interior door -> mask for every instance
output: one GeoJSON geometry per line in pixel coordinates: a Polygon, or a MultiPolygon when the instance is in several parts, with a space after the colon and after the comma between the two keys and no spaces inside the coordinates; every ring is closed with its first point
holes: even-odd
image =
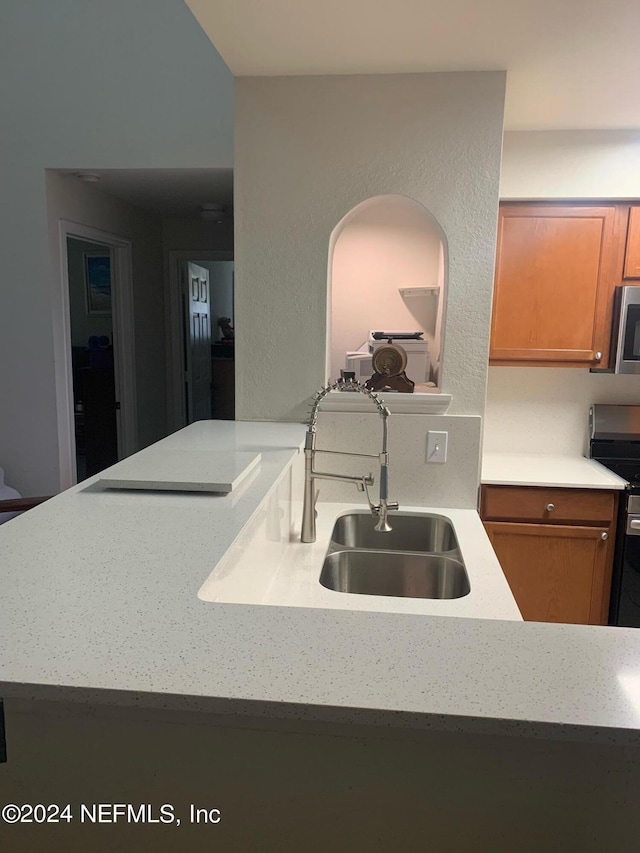
{"type": "Polygon", "coordinates": [[[198,420],[211,419],[211,329],[209,273],[207,269],[191,262],[187,262],[185,296],[185,398],[187,422],[191,423],[198,420]]]}
{"type": "Polygon", "coordinates": [[[121,448],[119,375],[117,359],[118,343],[115,316],[116,288],[114,278],[114,254],[110,246],[67,236],[67,269],[69,297],[70,342],[74,400],[74,424],[77,480],[81,481],[116,463],[121,455],[121,448]]]}

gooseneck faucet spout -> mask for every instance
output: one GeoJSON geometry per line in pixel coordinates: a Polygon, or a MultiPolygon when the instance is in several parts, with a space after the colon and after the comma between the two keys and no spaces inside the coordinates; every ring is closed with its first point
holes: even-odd
{"type": "Polygon", "coordinates": [[[377,394],[356,381],[342,379],[329,384],[318,391],[314,396],[305,439],[305,476],[301,541],[307,543],[316,542],[316,505],[315,481],[321,479],[353,483],[360,492],[365,491],[372,514],[378,519],[374,530],[381,532],[388,532],[392,530],[388,518],[389,510],[398,509],[398,504],[388,502],[388,469],[389,465],[388,444],[388,419],[390,412],[377,394]],[[339,389],[359,392],[370,398],[376,407],[383,421],[382,451],[378,454],[349,453],[341,451],[320,450],[316,448],[316,436],[318,413],[321,402],[330,391],[339,389]],[[380,465],[379,503],[374,505],[369,496],[368,488],[374,481],[371,474],[359,477],[318,471],[314,468],[315,454],[320,452],[335,455],[341,455],[377,459],[380,465]]]}

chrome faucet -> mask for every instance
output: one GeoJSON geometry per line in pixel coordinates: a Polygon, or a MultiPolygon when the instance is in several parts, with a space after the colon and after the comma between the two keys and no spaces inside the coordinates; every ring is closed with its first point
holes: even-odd
{"type": "Polygon", "coordinates": [[[305,476],[301,541],[307,543],[316,542],[316,508],[315,480],[321,479],[353,483],[360,492],[366,492],[367,499],[372,515],[378,519],[374,530],[381,532],[390,532],[392,528],[388,520],[388,510],[398,509],[398,503],[388,501],[388,426],[387,422],[390,412],[380,399],[379,395],[354,380],[341,379],[320,389],[314,396],[305,441],[305,476]],[[329,392],[338,389],[348,391],[356,391],[370,398],[376,407],[383,421],[382,451],[378,454],[351,453],[340,451],[321,450],[316,448],[316,435],[317,421],[320,403],[329,392]],[[380,463],[379,504],[373,504],[369,496],[368,487],[374,484],[374,477],[370,474],[358,477],[317,471],[314,467],[315,453],[320,453],[377,459],[380,463]]]}

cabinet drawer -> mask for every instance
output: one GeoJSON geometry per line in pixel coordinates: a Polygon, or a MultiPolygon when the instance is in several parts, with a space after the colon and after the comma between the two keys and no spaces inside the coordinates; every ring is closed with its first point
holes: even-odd
{"type": "Polygon", "coordinates": [[[511,521],[555,523],[592,524],[604,524],[608,526],[615,514],[615,495],[609,491],[532,487],[498,486],[482,486],[481,515],[484,521],[511,521]]]}

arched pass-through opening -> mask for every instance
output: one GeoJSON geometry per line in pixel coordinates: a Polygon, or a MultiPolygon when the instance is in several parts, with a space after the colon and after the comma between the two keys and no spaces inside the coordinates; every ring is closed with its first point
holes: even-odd
{"type": "Polygon", "coordinates": [[[371,357],[377,345],[372,339],[371,332],[420,333],[418,340],[396,340],[408,353],[406,376],[415,383],[415,393],[437,393],[442,384],[441,359],[446,298],[448,256],[446,238],[440,225],[430,212],[415,200],[402,195],[383,195],[367,199],[348,212],[333,230],[330,240],[328,269],[327,376],[336,379],[344,369],[353,370],[362,382],[371,375],[371,357]]]}

